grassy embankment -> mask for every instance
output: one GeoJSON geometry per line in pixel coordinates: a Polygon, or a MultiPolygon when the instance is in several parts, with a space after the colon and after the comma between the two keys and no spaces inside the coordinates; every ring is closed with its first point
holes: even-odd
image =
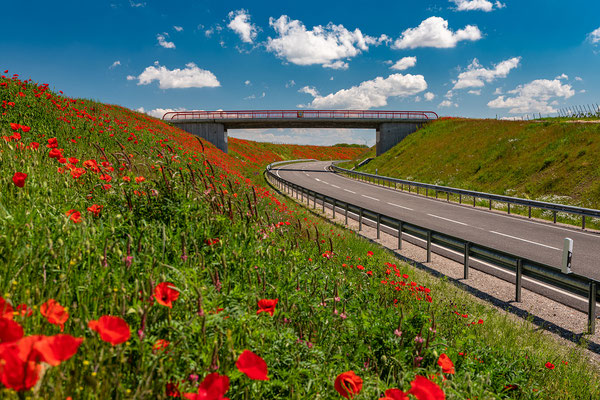
{"type": "MultiPolygon", "coordinates": [[[[397,266],[392,255],[345,231],[335,227],[256,184],[262,179],[255,168],[155,119],[119,107],[55,95],[45,87],[13,77],[0,79],[0,227],[0,388],[1,398],[160,398],[207,391],[234,399],[282,398],[340,398],[333,383],[339,375],[352,369],[362,380],[362,387],[355,378],[356,399],[377,399],[389,388],[411,389],[418,399],[599,398],[600,375],[579,348],[571,349],[489,307],[473,302],[464,292],[402,264],[397,266]],[[247,349],[261,358],[250,363],[250,371],[238,362],[247,349]],[[419,390],[437,390],[437,397],[425,397],[419,390]],[[279,299],[269,310],[261,299],[279,299]],[[444,353],[454,364],[445,363],[437,364],[444,353]]],[[[320,149],[314,154],[305,149],[301,157],[340,158],[340,149],[320,149]]],[[[254,163],[258,169],[278,158],[266,154],[254,163]]],[[[281,147],[276,153],[299,154],[281,147]]]]}
{"type": "MultiPolygon", "coordinates": [[[[543,121],[512,121],[452,119],[437,121],[409,136],[389,151],[359,169],[361,171],[399,178],[465,189],[598,209],[600,205],[600,163],[597,158],[600,151],[600,124],[570,122],[561,120],[543,121]]],[[[559,221],[580,224],[580,217],[559,214],[559,221]]],[[[376,155],[374,148],[360,156],[359,160],[376,155]]],[[[510,210],[526,214],[527,210],[517,207],[510,210]]],[[[544,212],[543,217],[552,218],[551,212],[544,212]]],[[[534,210],[534,216],[542,216],[541,212],[534,210]]],[[[355,161],[344,165],[352,167],[355,161]]],[[[595,221],[595,226],[600,225],[600,221],[595,221]]],[[[496,207],[507,207],[497,203],[496,207]]]]}

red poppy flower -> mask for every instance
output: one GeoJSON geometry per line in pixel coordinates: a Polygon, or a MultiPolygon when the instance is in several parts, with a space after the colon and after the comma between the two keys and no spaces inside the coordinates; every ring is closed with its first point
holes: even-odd
{"type": "Polygon", "coordinates": [[[444,353],[442,353],[439,357],[437,364],[442,368],[442,372],[448,374],[455,374],[454,365],[451,359],[444,353]]]}
{"type": "Polygon", "coordinates": [[[156,352],[160,350],[165,349],[170,343],[169,341],[162,339],[158,339],[154,344],[152,348],[153,351],[156,352]]]}
{"type": "Polygon", "coordinates": [[[76,158],[72,157],[71,157],[69,158],[68,159],[69,163],[73,164],[73,165],[77,164],[80,160],[76,158]]]}
{"type": "Polygon", "coordinates": [[[71,174],[74,179],[77,179],[87,172],[86,171],[86,170],[82,168],[75,168],[71,169],[71,174]]]}
{"type": "Polygon", "coordinates": [[[24,173],[18,172],[17,172],[13,175],[12,179],[14,184],[18,187],[24,187],[25,183],[25,181],[28,175],[24,173]]]}
{"type": "Polygon", "coordinates": [[[218,238],[213,238],[215,239],[207,238],[209,239],[205,239],[205,244],[208,244],[206,245],[211,246],[219,243],[220,241],[220,239],[218,238]]]}
{"type": "Polygon", "coordinates": [[[407,394],[398,389],[394,388],[393,389],[389,389],[385,391],[385,397],[379,400],[385,399],[383,400],[409,400],[409,398],[407,394]]]}
{"type": "Polygon", "coordinates": [[[135,181],[136,183],[140,183],[145,181],[145,177],[141,176],[137,177],[135,177],[135,181]]]}
{"type": "Polygon", "coordinates": [[[98,178],[101,180],[103,180],[107,182],[107,183],[111,181],[112,179],[113,178],[109,175],[107,174],[103,174],[98,178]]]}
{"type": "Polygon", "coordinates": [[[99,333],[102,340],[110,343],[114,346],[126,342],[131,336],[130,328],[126,321],[119,317],[106,315],[101,317],[97,320],[88,321],[88,327],[93,330],[99,333]]]}
{"type": "Polygon", "coordinates": [[[180,383],[176,382],[168,382],[165,388],[167,398],[168,397],[173,397],[180,398],[181,394],[178,387],[180,383]]]}
{"type": "Polygon", "coordinates": [[[362,390],[363,381],[360,377],[355,374],[353,370],[352,370],[339,374],[337,377],[334,384],[334,387],[341,396],[345,398],[352,398],[362,390]]]}
{"type": "Polygon", "coordinates": [[[268,369],[265,361],[259,356],[252,352],[248,350],[244,350],[236,362],[236,366],[238,370],[246,375],[251,379],[256,380],[269,380],[268,375],[268,369]]]}
{"type": "Polygon", "coordinates": [[[157,302],[162,305],[172,308],[172,302],[177,300],[180,294],[179,291],[175,290],[175,286],[169,282],[164,282],[157,285],[154,290],[154,296],[157,302]]]}
{"type": "Polygon", "coordinates": [[[20,356],[19,348],[12,343],[8,346],[0,346],[0,358],[1,362],[0,369],[0,382],[7,388],[19,391],[23,391],[28,390],[36,384],[39,378],[42,366],[34,361],[23,360],[20,356]]]}
{"type": "Polygon", "coordinates": [[[53,148],[52,148],[49,153],[49,158],[54,158],[58,159],[62,158],[62,153],[59,149],[53,148]]]}
{"type": "Polygon", "coordinates": [[[50,299],[40,306],[40,312],[47,320],[50,324],[60,325],[61,332],[65,331],[64,330],[64,324],[69,319],[69,315],[65,308],[59,304],[56,300],[50,299]]]}
{"type": "Polygon", "coordinates": [[[271,317],[274,314],[276,305],[278,303],[278,299],[262,299],[258,301],[258,308],[259,308],[256,313],[257,315],[263,312],[269,313],[271,317]]]}
{"type": "Polygon", "coordinates": [[[20,125],[16,123],[10,123],[10,126],[13,131],[17,131],[19,129],[20,125]]]}
{"type": "Polygon", "coordinates": [[[550,362],[547,362],[545,365],[545,367],[552,370],[555,369],[555,365],[550,362]]]}
{"type": "Polygon", "coordinates": [[[411,383],[411,388],[408,393],[413,395],[419,400],[445,400],[445,395],[441,388],[436,384],[425,377],[418,375],[411,383]]]}
{"type": "Polygon", "coordinates": [[[70,359],[77,351],[83,340],[83,338],[78,338],[65,334],[60,334],[52,336],[41,336],[33,343],[33,350],[36,352],[29,358],[35,357],[37,361],[43,361],[53,366],[57,366],[63,361],[70,359]]]}
{"type": "Polygon", "coordinates": [[[72,222],[76,223],[80,223],[81,221],[81,214],[79,211],[72,209],[65,213],[65,215],[69,217],[72,222]]]}
{"type": "Polygon", "coordinates": [[[47,147],[52,149],[58,147],[58,145],[57,138],[51,138],[47,140],[49,141],[48,142],[47,147]]]}
{"type": "Polygon", "coordinates": [[[13,318],[13,308],[4,298],[0,297],[0,317],[11,319],[13,318]]]}
{"type": "Polygon", "coordinates": [[[121,178],[125,181],[130,182],[131,180],[132,179],[128,176],[124,176],[121,178]]]}
{"type": "Polygon", "coordinates": [[[220,375],[217,373],[211,373],[204,378],[198,389],[198,393],[184,393],[184,398],[192,400],[228,400],[228,398],[224,397],[225,393],[229,390],[229,377],[225,375],[220,375]]]}
{"type": "Polygon", "coordinates": [[[22,132],[27,133],[31,130],[31,127],[23,125],[20,125],[20,130],[21,128],[22,132]]]}
{"type": "Polygon", "coordinates": [[[40,144],[37,142],[32,142],[29,144],[29,148],[36,150],[39,148],[40,144]]]}
{"type": "Polygon", "coordinates": [[[372,251],[368,251],[367,254],[367,256],[372,257],[374,253],[372,251]]]}
{"type": "Polygon", "coordinates": [[[93,214],[97,217],[98,217],[104,206],[95,204],[94,204],[86,209],[93,214]]]}
{"type": "Polygon", "coordinates": [[[25,304],[19,304],[16,309],[19,315],[20,315],[23,317],[28,317],[32,315],[34,311],[25,304]]]}
{"type": "Polygon", "coordinates": [[[22,338],[24,334],[23,328],[16,322],[10,319],[0,317],[0,343],[4,343],[13,342],[18,340],[22,338]]]}

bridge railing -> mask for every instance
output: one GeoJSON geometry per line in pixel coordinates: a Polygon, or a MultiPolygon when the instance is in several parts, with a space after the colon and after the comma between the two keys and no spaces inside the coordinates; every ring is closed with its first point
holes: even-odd
{"type": "Polygon", "coordinates": [[[389,119],[434,120],[439,117],[435,112],[429,111],[387,111],[365,110],[242,110],[238,111],[186,111],[168,112],[163,115],[163,120],[186,120],[190,119],[199,120],[205,119],[209,120],[228,119],[389,119]]]}
{"type": "Polygon", "coordinates": [[[455,188],[406,180],[389,177],[344,169],[333,163],[331,167],[333,171],[344,174],[358,180],[363,180],[375,184],[398,188],[403,192],[406,187],[410,193],[415,190],[417,194],[423,194],[427,197],[434,193],[437,199],[439,194],[445,194],[447,201],[450,201],[450,194],[459,196],[459,203],[462,205],[466,198],[471,198],[475,207],[477,200],[486,200],[490,211],[493,206],[492,202],[502,203],[506,203],[508,214],[511,214],[511,205],[524,207],[528,208],[528,217],[532,218],[532,208],[535,208],[552,212],[553,218],[553,222],[557,223],[557,214],[558,212],[581,216],[581,228],[585,230],[586,224],[586,217],[593,218],[600,218],[600,210],[579,207],[514,197],[487,193],[455,188]],[[419,189],[425,189],[420,193],[419,189]]]}
{"type": "Polygon", "coordinates": [[[268,182],[273,186],[293,197],[305,202],[308,208],[312,199],[314,209],[319,203],[324,213],[326,208],[332,209],[334,220],[337,213],[342,213],[345,217],[345,224],[348,225],[348,218],[357,219],[359,224],[358,231],[362,230],[363,224],[375,227],[378,240],[382,230],[398,238],[397,248],[402,250],[403,233],[425,241],[425,246],[427,253],[427,262],[431,261],[432,244],[457,252],[463,256],[463,278],[468,279],[470,262],[471,258],[488,263],[515,274],[515,302],[521,302],[522,277],[526,276],[535,281],[555,287],[577,296],[587,297],[588,333],[594,334],[596,326],[596,304],[600,296],[600,281],[574,273],[565,274],[558,268],[483,245],[441,232],[406,222],[394,217],[387,215],[347,202],[338,199],[291,182],[284,179],[273,172],[272,167],[284,163],[281,162],[267,166],[265,172],[268,182]]]}

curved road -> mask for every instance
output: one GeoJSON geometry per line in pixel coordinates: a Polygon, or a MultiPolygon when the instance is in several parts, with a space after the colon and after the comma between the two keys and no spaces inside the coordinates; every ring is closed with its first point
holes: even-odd
{"type": "Polygon", "coordinates": [[[338,199],[379,212],[422,227],[438,231],[502,251],[560,268],[564,238],[568,237],[574,240],[572,271],[581,275],[600,280],[600,234],[489,211],[416,195],[354,180],[326,170],[331,161],[301,163],[274,168],[274,172],[284,179],[338,199]]]}

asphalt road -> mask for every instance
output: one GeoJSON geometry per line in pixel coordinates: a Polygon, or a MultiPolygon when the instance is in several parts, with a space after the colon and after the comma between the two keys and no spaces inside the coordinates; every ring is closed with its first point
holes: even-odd
{"type": "Polygon", "coordinates": [[[351,179],[328,171],[329,162],[311,162],[288,165],[273,169],[279,176],[292,182],[349,203],[376,211],[422,227],[438,231],[502,251],[560,268],[564,238],[568,237],[574,240],[572,271],[581,275],[600,280],[600,234],[563,226],[451,203],[445,201],[394,190],[351,179]]]}

